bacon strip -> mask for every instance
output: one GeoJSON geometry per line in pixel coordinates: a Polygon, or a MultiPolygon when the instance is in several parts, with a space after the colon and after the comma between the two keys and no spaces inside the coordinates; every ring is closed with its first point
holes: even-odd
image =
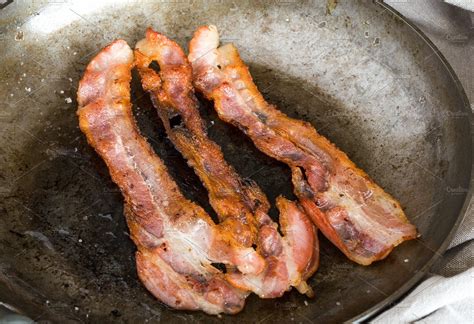
{"type": "Polygon", "coordinates": [[[211,204],[226,230],[233,235],[234,240],[247,247],[255,245],[259,253],[265,257],[266,267],[261,274],[245,274],[230,268],[226,277],[233,285],[242,289],[252,291],[263,298],[279,297],[294,285],[301,293],[312,294],[311,288],[304,281],[316,271],[319,259],[319,251],[315,228],[297,204],[281,197],[277,198],[277,206],[281,212],[280,219],[283,237],[277,232],[277,226],[267,214],[270,206],[266,197],[255,183],[243,181],[236,172],[225,160],[219,146],[208,138],[198,110],[198,104],[193,91],[191,66],[181,48],[174,42],[149,28],[146,34],[146,38],[137,43],[135,52],[136,64],[142,79],[143,88],[151,94],[152,100],[165,127],[169,138],[193,168],[208,190],[211,204]],[[156,61],[160,68],[159,74],[149,67],[152,61],[156,61]],[[177,125],[170,123],[172,119],[182,121],[177,125]]]}
{"type": "Polygon", "coordinates": [[[243,307],[248,292],[231,286],[225,277],[212,263],[222,263],[237,267],[241,273],[260,274],[266,265],[262,257],[251,248],[235,244],[224,229],[214,224],[201,207],[186,199],[168,173],[162,161],[156,156],[147,142],[139,133],[131,112],[130,91],[131,70],[133,66],[133,52],[124,40],[117,40],[102,50],[89,64],[79,85],[78,96],[79,107],[78,112],[80,127],[86,136],[89,143],[105,161],[114,182],[119,186],[125,201],[125,214],[132,238],[138,249],[136,256],[138,275],[148,290],[164,303],[177,309],[202,310],[210,314],[227,313],[238,313],[243,307]]]}
{"type": "Polygon", "coordinates": [[[257,147],[263,152],[276,159],[286,163],[291,167],[295,192],[306,211],[325,236],[330,240],[350,259],[362,265],[366,265],[386,257],[394,247],[406,240],[414,239],[417,235],[416,229],[407,219],[398,202],[376,184],[341,151],[320,134],[308,123],[290,118],[265,101],[254,83],[248,70],[233,44],[228,44],[218,48],[220,40],[216,26],[205,26],[198,29],[190,43],[189,59],[193,68],[193,80],[195,87],[209,99],[214,101],[216,111],[221,119],[236,126],[249,136],[257,147]]]}

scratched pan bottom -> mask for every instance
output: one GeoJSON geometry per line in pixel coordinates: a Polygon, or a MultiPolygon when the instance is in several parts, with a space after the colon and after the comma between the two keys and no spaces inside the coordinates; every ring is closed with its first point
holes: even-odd
{"type": "MultiPolygon", "coordinates": [[[[385,7],[368,1],[340,3],[331,15],[326,14],[325,2],[253,2],[201,1],[141,2],[119,1],[114,4],[36,1],[31,4],[16,1],[1,10],[0,93],[3,102],[0,120],[1,163],[0,186],[0,301],[15,307],[37,321],[121,322],[233,322],[249,323],[307,321],[333,322],[370,316],[392,302],[417,281],[446,246],[449,236],[459,222],[468,193],[471,167],[470,111],[463,91],[452,71],[430,43],[385,7]],[[135,272],[134,251],[122,213],[122,200],[103,163],[88,145],[77,127],[75,92],[85,66],[97,51],[115,38],[124,38],[133,46],[149,24],[185,46],[196,26],[215,23],[222,32],[223,41],[236,43],[264,96],[289,115],[308,121],[343,150],[389,192],[399,199],[411,221],[417,225],[422,235],[420,239],[405,243],[385,260],[369,267],[358,266],[350,262],[325,239],[321,238],[321,268],[310,281],[317,297],[310,300],[292,291],[280,299],[263,300],[251,295],[244,310],[236,316],[211,317],[199,312],[175,311],[164,306],[151,296],[140,283],[135,272]]],[[[255,179],[272,201],[280,194],[293,198],[288,167],[263,155],[237,130],[218,121],[210,105],[203,101],[201,112],[208,123],[210,136],[221,145],[226,157],[242,176],[255,179]]],[[[167,139],[148,98],[135,78],[132,87],[135,113],[141,129],[186,195],[210,210],[205,191],[199,181],[167,139]]],[[[273,208],[270,216],[278,217],[273,208]]]]}

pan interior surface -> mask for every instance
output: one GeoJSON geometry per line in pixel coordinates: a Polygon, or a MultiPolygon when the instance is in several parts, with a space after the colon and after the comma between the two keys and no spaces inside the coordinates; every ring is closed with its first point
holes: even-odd
{"type": "MultiPolygon", "coordinates": [[[[366,1],[340,3],[331,14],[326,14],[326,2],[262,1],[181,1],[96,3],[36,1],[31,4],[16,1],[1,10],[0,91],[3,107],[0,117],[1,164],[0,185],[0,301],[15,306],[35,320],[72,321],[122,321],[205,322],[236,321],[250,323],[305,321],[336,322],[350,319],[387,300],[412,278],[426,269],[429,262],[438,252],[458,220],[468,192],[471,166],[470,116],[460,88],[434,50],[407,25],[379,5],[366,1]],[[75,96],[78,83],[88,62],[103,47],[114,39],[123,38],[132,46],[143,37],[146,27],[150,26],[174,39],[186,48],[194,30],[202,24],[218,25],[223,43],[234,42],[266,99],[291,116],[307,121],[344,151],[381,186],[400,201],[410,219],[419,229],[421,238],[401,245],[385,260],[366,268],[350,262],[321,235],[321,267],[310,282],[316,293],[315,299],[309,299],[293,291],[278,299],[266,300],[251,295],[244,310],[236,316],[211,317],[200,312],[175,311],[160,304],[140,283],[135,272],[134,245],[130,239],[123,215],[122,196],[110,178],[105,165],[86,142],[78,127],[75,96]]],[[[220,144],[227,159],[243,177],[252,178],[262,187],[272,203],[280,193],[293,199],[289,170],[286,166],[263,155],[236,129],[219,121],[209,103],[202,100],[201,114],[208,122],[210,137],[220,144]]],[[[135,77],[131,86],[135,115],[143,133],[166,164],[186,196],[198,202],[209,211],[206,192],[192,171],[167,139],[148,97],[135,77]]],[[[278,213],[272,208],[271,216],[276,218],[278,213]]]]}

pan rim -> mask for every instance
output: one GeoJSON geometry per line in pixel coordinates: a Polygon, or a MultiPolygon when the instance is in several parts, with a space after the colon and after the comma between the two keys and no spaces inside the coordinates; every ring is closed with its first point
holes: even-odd
{"type": "Polygon", "coordinates": [[[434,253],[434,254],[421,269],[416,272],[413,277],[403,284],[402,286],[389,296],[362,313],[348,320],[348,322],[357,322],[368,321],[373,319],[398,301],[405,295],[424,277],[433,265],[447,249],[452,240],[454,235],[465,217],[473,194],[473,185],[474,153],[472,149],[474,134],[472,124],[473,118],[473,114],[470,108],[469,100],[463,86],[451,65],[439,49],[429,38],[426,34],[397,10],[382,0],[375,0],[376,4],[397,18],[405,24],[427,44],[443,65],[456,86],[457,91],[464,104],[462,108],[467,115],[469,122],[470,144],[469,148],[471,160],[470,163],[468,192],[466,194],[464,201],[457,218],[453,226],[441,245],[434,253]]]}

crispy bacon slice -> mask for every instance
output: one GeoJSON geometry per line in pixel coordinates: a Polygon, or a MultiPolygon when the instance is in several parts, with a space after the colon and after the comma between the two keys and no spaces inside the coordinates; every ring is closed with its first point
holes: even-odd
{"type": "Polygon", "coordinates": [[[201,207],[186,199],[168,173],[162,161],[154,153],[145,139],[140,135],[131,112],[130,89],[131,71],[134,59],[133,52],[124,40],[117,40],[105,48],[90,62],[80,83],[77,96],[79,105],[78,112],[80,127],[86,136],[89,143],[105,161],[114,182],[119,186],[125,201],[125,214],[132,238],[138,249],[136,256],[138,275],[148,290],[164,303],[177,309],[202,310],[211,314],[240,312],[248,292],[231,286],[225,277],[212,263],[222,263],[235,266],[243,273],[259,274],[264,270],[265,261],[254,249],[237,244],[229,238],[227,231],[214,223],[201,207]]]}
{"type": "Polygon", "coordinates": [[[149,28],[146,34],[146,38],[137,43],[135,52],[136,64],[142,80],[143,88],[151,94],[152,100],[165,127],[169,138],[193,168],[208,190],[211,204],[226,230],[233,235],[234,240],[247,247],[255,245],[259,253],[265,257],[267,267],[259,274],[245,274],[232,268],[228,269],[226,277],[234,286],[254,292],[263,298],[279,297],[293,286],[303,293],[312,294],[311,288],[304,281],[316,271],[319,259],[319,249],[315,228],[297,204],[281,197],[277,198],[277,206],[281,212],[280,220],[283,237],[277,232],[277,226],[267,214],[270,206],[265,195],[255,183],[242,180],[236,172],[225,160],[219,146],[208,138],[199,113],[192,83],[192,72],[191,67],[182,49],[175,42],[149,28]],[[149,66],[155,60],[160,68],[159,74],[149,66]],[[180,123],[170,123],[174,119],[180,119],[180,123]]]}
{"type": "Polygon", "coordinates": [[[193,80],[195,87],[209,99],[214,101],[216,110],[220,118],[236,126],[249,136],[260,150],[272,157],[286,163],[291,167],[295,192],[308,214],[323,233],[330,240],[350,259],[358,263],[366,265],[386,257],[394,247],[404,241],[417,237],[417,230],[407,219],[398,202],[377,185],[342,152],[314,129],[309,123],[289,118],[275,107],[267,103],[256,87],[248,70],[233,44],[228,44],[218,48],[220,40],[216,26],[205,26],[198,29],[190,43],[189,59],[193,68],[193,80]]]}

